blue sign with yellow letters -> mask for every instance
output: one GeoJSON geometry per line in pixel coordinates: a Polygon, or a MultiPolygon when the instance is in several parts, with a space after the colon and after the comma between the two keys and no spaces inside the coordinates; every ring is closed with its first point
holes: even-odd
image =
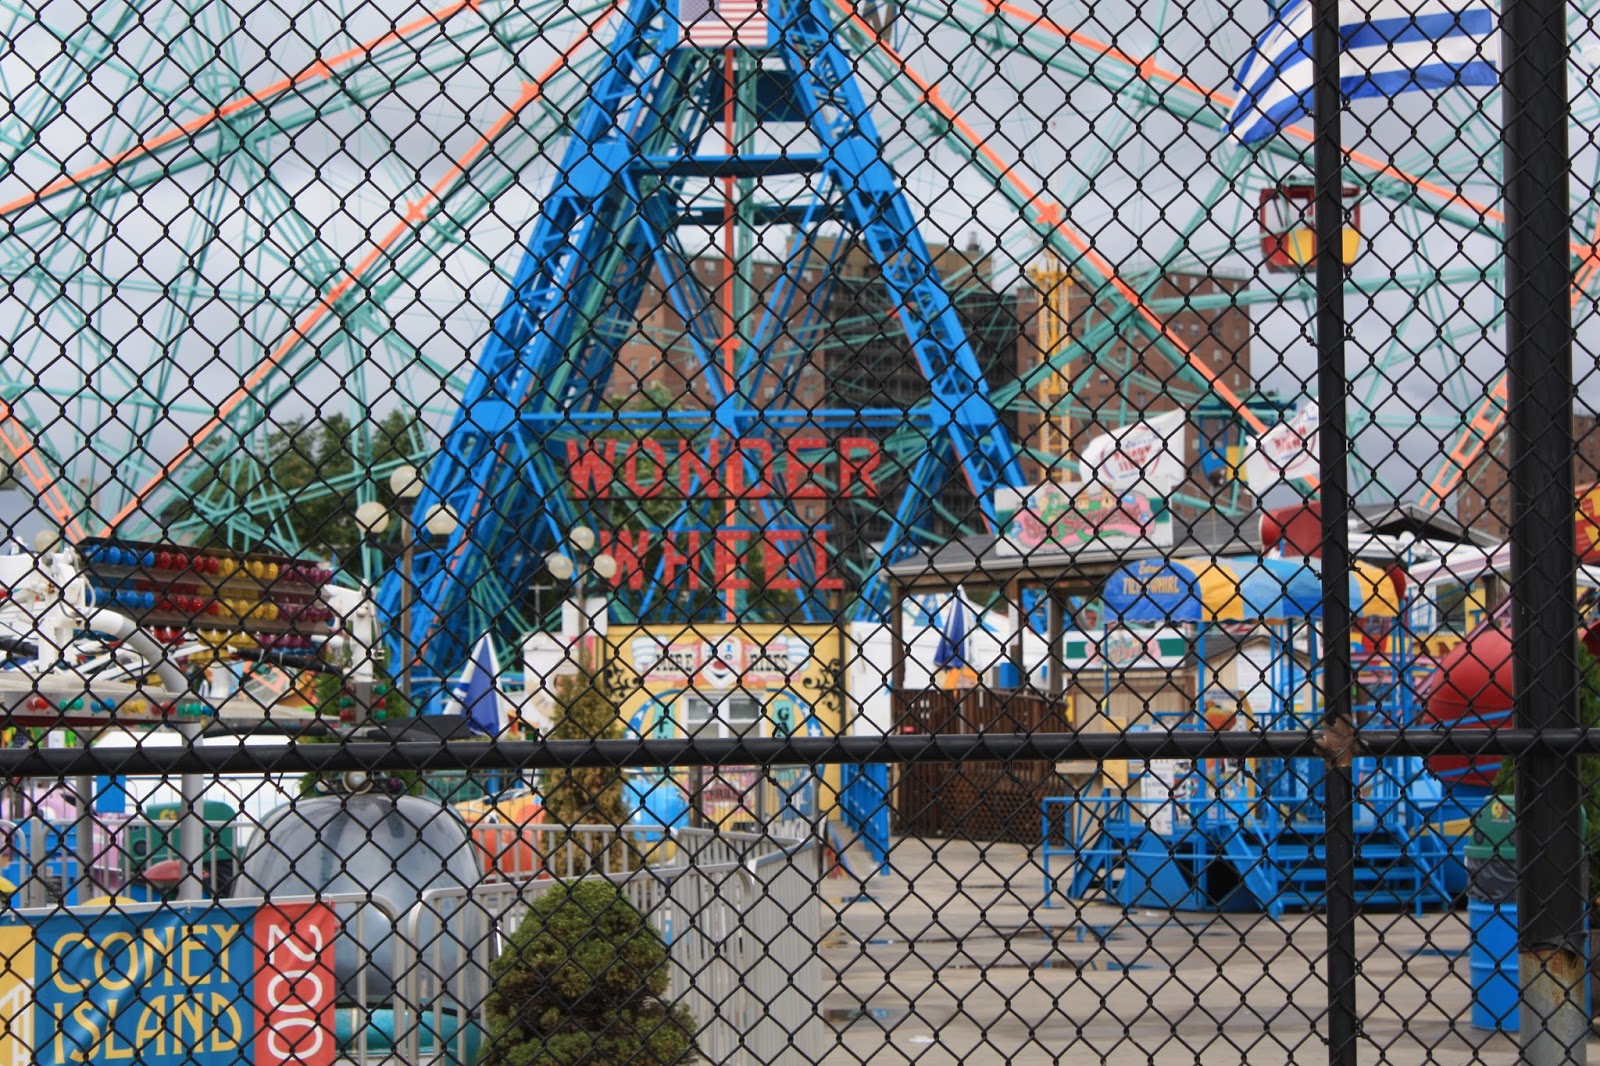
{"type": "Polygon", "coordinates": [[[137,1063],[141,1066],[330,1065],[335,1058],[333,946],[338,927],[332,910],[323,904],[241,905],[195,902],[148,909],[59,912],[0,925],[0,1066],[137,1063]]]}

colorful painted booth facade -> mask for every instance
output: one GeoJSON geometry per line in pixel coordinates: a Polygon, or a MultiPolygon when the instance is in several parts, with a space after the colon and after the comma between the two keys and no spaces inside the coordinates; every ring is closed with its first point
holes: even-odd
{"type": "MultiPolygon", "coordinates": [[[[631,736],[665,738],[693,736],[714,738],[835,735],[844,729],[841,663],[847,662],[845,629],[833,626],[723,625],[701,623],[640,626],[611,633],[611,674],[631,736]]],[[[830,818],[838,788],[837,767],[822,775],[801,767],[749,767],[638,773],[629,778],[635,806],[642,819],[665,825],[784,826],[797,830],[830,818]]]]}

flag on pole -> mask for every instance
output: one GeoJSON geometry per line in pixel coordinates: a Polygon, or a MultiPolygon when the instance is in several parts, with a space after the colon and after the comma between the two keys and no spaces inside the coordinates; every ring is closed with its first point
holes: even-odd
{"type": "Polygon", "coordinates": [[[1097,483],[1109,492],[1120,494],[1133,489],[1150,495],[1165,496],[1184,481],[1186,474],[1185,458],[1187,415],[1180,410],[1130,424],[1089,440],[1079,452],[1085,483],[1097,483]]]}
{"type": "Polygon", "coordinates": [[[497,685],[499,667],[491,639],[487,634],[478,642],[466,671],[461,698],[464,715],[471,731],[498,738],[507,729],[509,722],[499,695],[497,685]]]}
{"type": "MultiPolygon", "coordinates": [[[[1492,86],[1498,84],[1499,20],[1496,9],[1484,0],[1342,0],[1340,5],[1341,87],[1345,98],[1390,97],[1409,91],[1430,91],[1456,86],[1492,86]]],[[[1273,135],[1310,112],[1312,105],[1312,44],[1313,10],[1311,0],[1291,0],[1278,11],[1235,75],[1237,99],[1228,119],[1228,132],[1246,145],[1273,135]]]]}
{"type": "Polygon", "coordinates": [[[966,659],[965,644],[967,627],[963,605],[958,595],[955,600],[939,638],[934,657],[934,666],[938,669],[956,668],[965,665],[966,659]]]}
{"type": "Polygon", "coordinates": [[[973,688],[978,682],[977,672],[968,664],[966,646],[968,624],[961,598],[958,594],[941,632],[934,656],[934,667],[939,676],[938,687],[949,690],[973,688]]]}
{"type": "Polygon", "coordinates": [[[739,47],[763,48],[768,45],[769,29],[764,0],[681,0],[678,10],[685,44],[696,47],[715,48],[739,47]]]}

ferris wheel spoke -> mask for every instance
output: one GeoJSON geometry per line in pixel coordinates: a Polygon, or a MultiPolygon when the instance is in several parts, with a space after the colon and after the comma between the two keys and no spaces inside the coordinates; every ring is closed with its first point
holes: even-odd
{"type": "MultiPolygon", "coordinates": [[[[216,153],[231,152],[233,139],[265,130],[278,139],[338,111],[366,106],[405,85],[425,79],[438,79],[491,53],[512,54],[518,42],[540,34],[554,35],[609,5],[569,6],[550,0],[519,13],[518,26],[496,33],[496,8],[503,6],[458,0],[349,48],[309,60],[301,71],[213,104],[194,94],[192,76],[176,87],[160,114],[189,113],[186,121],[155,126],[133,143],[108,151],[93,164],[60,175],[0,204],[0,217],[11,216],[94,180],[117,174],[127,183],[138,184],[143,170],[170,177],[175,164],[167,157],[175,150],[196,150],[201,136],[211,137],[216,153]],[[456,34],[428,32],[464,22],[471,24],[456,34]],[[424,37],[421,48],[407,46],[424,37]]],[[[215,63],[215,54],[201,53],[215,63]]]]}
{"type": "MultiPolygon", "coordinates": [[[[505,110],[441,180],[435,183],[422,202],[414,202],[399,221],[377,241],[375,249],[331,285],[336,272],[327,268],[337,263],[337,257],[325,256],[322,295],[301,317],[289,335],[244,377],[249,392],[265,388],[266,402],[255,401],[244,408],[252,413],[246,420],[259,423],[272,399],[282,395],[295,371],[310,356],[304,351],[314,332],[322,328],[338,301],[359,293],[355,286],[370,269],[392,262],[393,246],[413,239],[417,230],[437,213],[455,190],[471,183],[469,171],[473,163],[486,154],[501,134],[512,128],[517,113],[538,96],[543,84],[527,86],[518,101],[505,110]]],[[[247,397],[243,389],[219,406],[219,416],[194,436],[176,459],[170,461],[144,482],[112,520],[112,525],[132,514],[133,510],[171,474],[247,397]]],[[[565,57],[550,68],[545,77],[553,77],[566,67],[565,57]]],[[[570,55],[593,31],[593,27],[568,50],[570,55]]]]}
{"type": "Polygon", "coordinates": [[[287,77],[202,111],[197,117],[180,124],[170,125],[144,138],[135,145],[88,166],[63,175],[39,189],[0,207],[0,216],[8,215],[115,169],[134,159],[142,159],[170,146],[183,144],[201,130],[260,107],[273,98],[331,82],[342,67],[352,66],[354,60],[368,58],[373,51],[429,29],[441,21],[471,8],[470,0],[455,0],[450,4],[354,48],[319,60],[298,75],[287,77]]]}
{"type": "MultiPolygon", "coordinates": [[[[308,374],[337,377],[336,402],[355,412],[410,392],[420,420],[439,425],[463,388],[465,351],[415,342],[407,326],[425,284],[460,293],[448,332],[477,337],[488,323],[479,286],[504,286],[520,219],[499,218],[509,198],[551,154],[603,54],[574,58],[445,189],[427,178],[456,156],[414,160],[397,144],[376,145],[353,186],[301,188],[285,163],[300,151],[317,168],[321,120],[374,108],[425,79],[463,75],[496,86],[483,108],[505,108],[506,82],[538,79],[537,63],[609,5],[570,8],[549,0],[520,9],[509,2],[435,8],[451,14],[387,42],[328,17],[324,47],[306,44],[305,73],[320,54],[334,58],[337,78],[312,74],[283,92],[239,85],[208,42],[227,40],[229,11],[208,7],[198,33],[177,38],[152,77],[118,47],[134,10],[147,17],[162,4],[118,5],[101,41],[85,34],[70,56],[80,69],[49,74],[63,105],[86,87],[134,86],[124,121],[91,156],[86,140],[63,166],[32,151],[39,133],[64,114],[48,95],[26,96],[0,127],[0,157],[20,164],[0,171],[0,213],[13,228],[0,270],[24,305],[49,307],[43,330],[12,326],[12,354],[28,360],[63,358],[51,335],[72,338],[65,357],[93,380],[93,388],[31,387],[19,377],[3,384],[66,494],[86,475],[117,471],[86,513],[139,502],[135,484],[161,474],[151,430],[201,426],[217,407],[186,381],[186,363],[164,355],[207,333],[206,304],[222,303],[239,325],[215,345],[218,359],[249,386],[216,432],[215,442],[257,440],[308,374]],[[146,191],[163,183],[193,196],[169,239],[184,267],[162,276],[117,271],[106,245],[146,191]],[[349,249],[337,233],[375,218],[374,239],[349,249]],[[333,222],[299,199],[336,200],[333,222]],[[435,198],[417,221],[408,217],[419,195],[435,198]],[[135,332],[117,302],[137,303],[135,332]],[[62,307],[50,307],[50,288],[71,293],[62,307]],[[115,501],[117,480],[139,475],[115,501]]],[[[1081,331],[993,399],[1013,412],[1046,410],[1038,391],[1045,378],[1073,376],[1076,388],[1053,405],[1076,416],[1137,417],[1131,394],[1158,394],[1181,406],[1215,404],[1213,383],[1163,325],[1177,314],[1244,305],[1303,315],[1310,292],[1304,277],[1260,276],[1243,292],[1225,297],[1158,297],[1168,274],[1260,260],[1253,196],[1303,175],[1307,140],[1293,132],[1256,151],[1235,148],[1221,136],[1228,97],[1189,78],[1180,45],[1167,40],[1172,11],[1147,12],[1162,47],[1129,44],[1138,22],[1109,29],[1056,12],[1053,20],[1012,4],[962,0],[948,8],[923,0],[898,12],[893,32],[913,51],[942,27],[979,30],[982,47],[955,57],[938,99],[858,38],[903,122],[896,152],[981,160],[981,148],[1048,138],[1030,114],[962,118],[983,73],[1013,54],[1112,99],[1086,148],[1053,170],[1022,148],[1000,166],[1046,174],[1031,198],[1004,188],[1005,172],[989,174],[1020,215],[1005,253],[1021,263],[1048,250],[1074,263],[1091,297],[1081,331]],[[1149,269],[1125,270],[1112,227],[1071,229],[1065,217],[1111,172],[1133,174],[1167,227],[1149,269]],[[1140,166],[1138,133],[1156,116],[1172,115],[1205,146],[1204,165],[1181,172],[1140,166]],[[1084,374],[1112,375],[1118,399],[1104,413],[1085,410],[1084,374]],[[1150,340],[1178,371],[1170,376],[1146,368],[1123,349],[1150,340]]],[[[1452,296],[1499,270],[1431,264],[1421,248],[1431,240],[1497,239],[1502,223],[1479,152],[1426,142],[1391,160],[1353,154],[1347,175],[1414,249],[1402,271],[1353,272],[1346,289],[1395,324],[1355,381],[1354,427],[1396,430],[1382,402],[1414,374],[1437,375],[1440,404],[1469,410],[1487,387],[1470,372],[1438,373],[1472,340],[1465,326],[1450,327],[1452,296]]],[[[200,444],[195,467],[217,461],[226,476],[207,487],[207,521],[222,521],[231,506],[248,516],[225,526],[237,537],[297,538],[285,497],[265,492],[265,472],[200,444]]],[[[1488,134],[1490,97],[1446,96],[1439,110],[1476,143],[1488,134]]],[[[879,323],[864,315],[829,322],[831,339],[850,346],[875,337],[879,323]]],[[[1587,255],[1598,209],[1585,193],[1574,248],[1587,255]]],[[[157,502],[205,478],[175,469],[157,502]]],[[[372,494],[368,474],[325,491],[372,494]]],[[[1234,407],[1236,419],[1266,408],[1253,396],[1234,407]]],[[[1592,291],[1600,273],[1585,266],[1576,291],[1592,291]]],[[[916,63],[931,70],[939,52],[924,48],[916,63]]],[[[1595,114],[1591,94],[1582,95],[1574,114],[1595,114]]],[[[929,512],[952,521],[947,506],[933,499],[929,512]]],[[[439,103],[451,119],[471,106],[439,103]]],[[[1362,465],[1356,485],[1379,476],[1362,465]]]]}
{"type": "MultiPolygon", "coordinates": [[[[293,198],[279,185],[262,161],[245,152],[231,158],[217,185],[224,187],[241,187],[251,190],[242,202],[245,218],[256,223],[246,225],[245,240],[237,261],[254,277],[260,279],[263,289],[280,294],[273,300],[294,299],[294,293],[307,290],[309,279],[297,260],[321,264],[324,270],[332,269],[336,259],[322,246],[315,229],[296,208],[293,198]]],[[[122,483],[126,487],[118,508],[128,507],[127,494],[133,484],[157,467],[157,462],[140,439],[130,441],[129,470],[122,483]]],[[[196,328],[195,306],[181,307],[169,304],[169,325],[174,339],[196,328]]],[[[162,396],[170,395],[171,380],[181,371],[173,360],[161,359],[158,364],[162,379],[158,384],[162,396]]],[[[234,345],[234,371],[242,376],[248,370],[243,347],[234,345]]],[[[203,229],[221,231],[219,221],[203,229]]],[[[254,424],[247,423],[240,432],[246,436],[254,424]]]]}
{"type": "Polygon", "coordinates": [[[8,109],[0,124],[0,159],[6,164],[0,172],[9,171],[19,155],[35,147],[46,128],[64,113],[68,102],[94,71],[116,56],[115,44],[129,27],[137,23],[143,4],[121,3],[113,13],[98,6],[84,23],[69,33],[52,24],[58,16],[53,10],[47,19],[36,7],[11,7],[12,16],[4,36],[11,48],[26,48],[32,30],[60,41],[59,53],[38,70],[31,70],[25,88],[19,92],[5,84],[8,109]]]}

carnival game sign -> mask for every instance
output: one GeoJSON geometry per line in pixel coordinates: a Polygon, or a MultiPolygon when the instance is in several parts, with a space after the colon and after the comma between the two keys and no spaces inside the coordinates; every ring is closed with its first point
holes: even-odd
{"type": "Polygon", "coordinates": [[[310,902],[272,906],[178,904],[130,913],[53,914],[0,927],[0,1066],[109,1066],[123,1062],[140,1066],[332,1066],[336,1058],[333,957],[338,922],[330,907],[310,902]]]}
{"type": "Polygon", "coordinates": [[[1288,420],[1272,428],[1256,440],[1246,456],[1246,480],[1252,492],[1261,495],[1280,482],[1316,478],[1320,464],[1318,409],[1314,403],[1306,402],[1288,420]]]}
{"type": "Polygon", "coordinates": [[[995,508],[1003,532],[994,549],[998,554],[1022,554],[1043,547],[1071,552],[1122,549],[1137,544],[1169,546],[1173,533],[1169,514],[1157,515],[1151,498],[1137,494],[1117,494],[1044,482],[1024,490],[1002,489],[995,492],[995,508]]]}
{"type": "Polygon", "coordinates": [[[781,635],[764,642],[737,637],[728,637],[714,642],[692,639],[662,643],[651,635],[634,637],[630,644],[634,668],[647,682],[677,681],[708,689],[727,689],[737,685],[749,688],[787,684],[790,678],[804,670],[811,656],[809,641],[794,635],[781,635]]]}
{"type": "Polygon", "coordinates": [[[1142,484],[1146,491],[1158,494],[1170,493],[1182,483],[1186,474],[1187,425],[1185,412],[1177,411],[1127,425],[1090,439],[1080,450],[1079,457],[1085,481],[1113,493],[1127,493],[1142,484]]]}
{"type": "Polygon", "coordinates": [[[1073,631],[1066,634],[1064,664],[1068,671],[1109,667],[1115,670],[1138,668],[1166,668],[1181,664],[1187,655],[1188,643],[1182,633],[1172,628],[1165,627],[1154,630],[1114,628],[1108,633],[1097,631],[1073,631]]]}
{"type": "Polygon", "coordinates": [[[1116,630],[1107,635],[1101,645],[1101,654],[1109,664],[1115,667],[1128,667],[1145,655],[1145,642],[1126,630],[1116,630]]]}

